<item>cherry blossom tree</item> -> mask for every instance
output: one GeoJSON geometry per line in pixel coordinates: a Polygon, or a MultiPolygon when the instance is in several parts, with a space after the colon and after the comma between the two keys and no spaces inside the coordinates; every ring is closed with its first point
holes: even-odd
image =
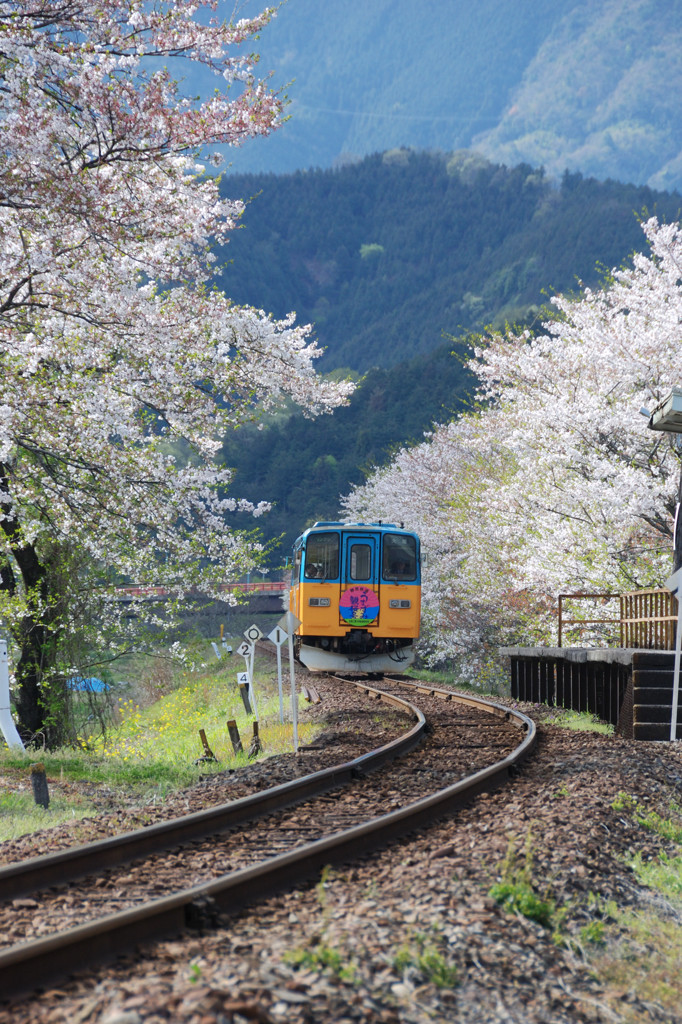
{"type": "Polygon", "coordinates": [[[516,464],[513,493],[516,515],[532,527],[533,545],[525,561],[525,579],[536,586],[545,580],[550,589],[591,584],[619,589],[660,583],[670,571],[672,530],[680,468],[679,457],[671,436],[650,431],[640,408],[653,406],[682,378],[682,354],[680,350],[682,237],[679,225],[661,225],[653,218],[644,225],[652,254],[635,256],[630,268],[614,271],[604,289],[586,291],[577,299],[554,298],[557,318],[544,324],[544,331],[536,338],[525,332],[493,336],[477,353],[476,369],[481,381],[480,397],[501,411],[516,464]]]}
{"type": "Polygon", "coordinates": [[[452,655],[478,671],[482,654],[503,642],[549,642],[554,634],[550,609],[559,592],[618,591],[660,585],[672,569],[672,532],[681,462],[672,436],[650,431],[640,409],[650,408],[682,380],[682,229],[676,224],[660,225],[654,217],[643,225],[651,252],[634,256],[630,267],[614,270],[601,290],[585,290],[576,298],[554,297],[554,313],[536,332],[509,330],[480,339],[470,365],[479,378],[479,412],[435,429],[422,445],[399,456],[344,501],[351,514],[398,518],[421,529],[427,550],[435,551],[425,574],[427,651],[434,661],[452,655]]]}
{"type": "Polygon", "coordinates": [[[520,556],[520,542],[500,544],[502,524],[492,521],[497,512],[488,506],[490,491],[505,492],[514,471],[514,460],[504,444],[500,418],[491,411],[484,415],[470,415],[436,428],[420,445],[400,451],[389,466],[376,470],[368,481],[343,499],[345,513],[352,519],[400,522],[420,533],[425,556],[422,567],[422,637],[419,650],[427,664],[455,664],[463,680],[471,683],[485,675],[497,661],[497,646],[504,642],[513,643],[522,638],[521,629],[537,631],[537,618],[543,619],[547,612],[545,597],[514,588],[513,569],[520,556]]]}
{"type": "Polygon", "coordinates": [[[224,432],[289,397],[314,416],[344,402],[349,387],[320,380],[312,368],[319,351],[308,329],[235,304],[213,286],[214,246],[225,242],[242,214],[242,203],[222,198],[219,181],[206,173],[199,154],[212,144],[236,145],[277,128],[282,101],[255,74],[256,59],[242,49],[275,12],[228,24],[215,20],[216,2],[195,0],[0,0],[0,249],[0,608],[18,652],[16,701],[21,725],[28,734],[46,727],[49,686],[64,689],[66,641],[88,617],[99,625],[90,642],[105,643],[107,622],[119,622],[114,585],[124,578],[163,585],[180,601],[193,586],[215,594],[215,583],[249,567],[258,553],[251,541],[228,529],[229,514],[238,507],[263,512],[229,495],[231,473],[215,461],[224,432]],[[179,81],[185,61],[201,65],[216,76],[216,92],[204,102],[184,95],[179,81]]]}

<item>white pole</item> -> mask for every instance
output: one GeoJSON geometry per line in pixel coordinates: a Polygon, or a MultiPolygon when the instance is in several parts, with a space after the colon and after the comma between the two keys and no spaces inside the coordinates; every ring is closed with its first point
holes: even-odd
{"type": "Polygon", "coordinates": [[[682,649],[682,594],[678,591],[677,597],[678,603],[678,612],[675,656],[673,678],[672,705],[671,710],[670,735],[670,742],[676,741],[679,694],[680,668],[682,649]]]}
{"type": "Polygon", "coordinates": [[[0,640],[0,726],[8,747],[19,747],[21,751],[25,753],[25,747],[18,733],[12,717],[10,708],[9,675],[7,644],[5,640],[0,640]]]}
{"type": "Polygon", "coordinates": [[[278,683],[279,705],[279,716],[281,725],[284,721],[283,694],[282,665],[281,644],[276,644],[277,656],[277,669],[278,683]]]}
{"type": "Polygon", "coordinates": [[[259,716],[256,702],[253,682],[255,643],[251,643],[251,647],[248,668],[248,682],[250,702],[251,702],[253,708],[255,719],[259,721],[259,716]]]}
{"type": "Polygon", "coordinates": [[[298,713],[293,650],[293,629],[288,632],[288,646],[290,673],[291,701],[292,720],[293,728],[294,753],[297,753],[299,744],[298,739],[298,713]]]}

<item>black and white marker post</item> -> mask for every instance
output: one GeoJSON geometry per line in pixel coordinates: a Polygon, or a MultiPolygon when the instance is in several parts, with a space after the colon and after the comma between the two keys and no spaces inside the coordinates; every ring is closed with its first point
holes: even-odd
{"type": "MultiPolygon", "coordinates": [[[[254,667],[255,645],[259,640],[263,638],[263,633],[256,624],[253,624],[245,630],[244,635],[251,647],[250,656],[249,674],[250,694],[254,709],[256,708],[253,680],[254,676],[254,667]]],[[[260,717],[256,712],[256,718],[260,717]]]]}
{"type": "Polygon", "coordinates": [[[278,626],[287,634],[290,674],[291,705],[291,709],[293,732],[293,745],[294,753],[297,753],[299,745],[298,734],[298,706],[296,689],[294,660],[293,635],[302,622],[291,611],[287,611],[278,622],[278,626]]]}
{"type": "Polygon", "coordinates": [[[0,728],[9,748],[17,748],[24,753],[25,748],[17,730],[12,715],[10,705],[9,670],[7,644],[6,640],[0,640],[0,728]]]}
{"type": "Polygon", "coordinates": [[[282,667],[282,656],[281,651],[282,645],[288,638],[288,633],[278,625],[268,634],[268,639],[276,646],[277,656],[277,670],[278,684],[279,706],[279,718],[281,725],[284,721],[283,696],[282,667]]]}

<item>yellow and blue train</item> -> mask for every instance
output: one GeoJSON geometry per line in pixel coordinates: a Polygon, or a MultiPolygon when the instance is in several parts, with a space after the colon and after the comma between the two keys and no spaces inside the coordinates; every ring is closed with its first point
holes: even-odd
{"type": "Polygon", "coordinates": [[[299,659],[309,670],[330,672],[346,670],[376,673],[404,671],[414,660],[414,643],[419,637],[421,601],[421,573],[420,544],[417,534],[391,524],[368,523],[317,522],[295,541],[289,608],[300,621],[295,639],[299,659]]]}

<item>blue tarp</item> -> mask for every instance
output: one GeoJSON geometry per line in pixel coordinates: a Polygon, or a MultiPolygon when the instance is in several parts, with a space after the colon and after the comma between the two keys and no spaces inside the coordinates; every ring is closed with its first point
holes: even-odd
{"type": "Polygon", "coordinates": [[[97,693],[105,692],[110,689],[109,685],[95,677],[71,677],[67,683],[69,689],[97,693]]]}

